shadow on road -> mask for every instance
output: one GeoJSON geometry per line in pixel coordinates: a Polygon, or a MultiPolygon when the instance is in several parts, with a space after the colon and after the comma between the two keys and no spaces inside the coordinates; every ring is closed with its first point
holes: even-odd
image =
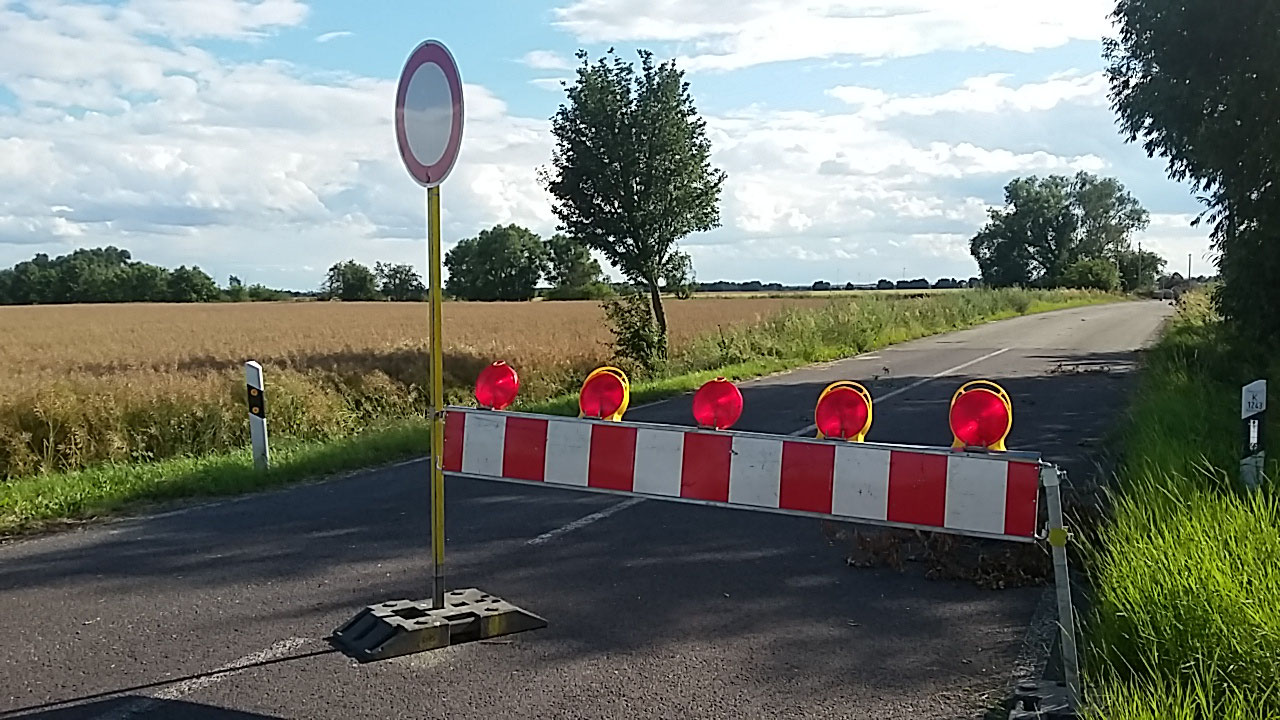
{"type": "MultiPolygon", "coordinates": [[[[0,711],[0,719],[18,718],[70,720],[76,718],[100,720],[104,718],[126,718],[136,714],[155,713],[160,717],[189,718],[207,718],[211,720],[246,720],[268,716],[244,713],[179,701],[135,694],[150,690],[158,690],[193,681],[212,680],[226,676],[228,670],[214,670],[128,687],[117,688],[58,700],[0,711]]],[[[234,672],[268,667],[335,653],[332,648],[237,665],[234,672]]]]}
{"type": "Polygon", "coordinates": [[[177,700],[160,700],[137,696],[125,696],[78,706],[14,715],[0,715],[4,717],[21,718],[25,720],[99,720],[103,718],[125,718],[143,711],[153,717],[172,718],[184,720],[284,720],[276,716],[271,716],[222,708],[177,700]]]}

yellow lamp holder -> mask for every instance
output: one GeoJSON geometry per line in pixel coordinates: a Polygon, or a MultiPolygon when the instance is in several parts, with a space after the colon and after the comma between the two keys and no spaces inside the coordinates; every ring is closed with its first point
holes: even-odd
{"type": "MultiPolygon", "coordinates": [[[[870,393],[865,387],[854,381],[843,380],[831,383],[821,393],[815,407],[815,425],[817,410],[823,399],[829,394],[837,389],[846,388],[852,390],[864,398],[868,409],[866,422],[859,432],[846,440],[850,442],[863,442],[867,433],[872,425],[874,404],[870,393]]],[[[817,431],[817,439],[826,439],[820,428],[817,431]]]]}
{"type": "MultiPolygon", "coordinates": [[[[600,419],[617,422],[621,420],[629,405],[629,379],[623,371],[615,367],[609,366],[604,366],[592,371],[583,382],[582,389],[596,376],[602,374],[609,374],[615,376],[620,382],[623,389],[623,397],[622,402],[617,411],[611,415],[600,419]]],[[[584,417],[580,404],[579,418],[584,417]]]]}
{"type": "MultiPolygon", "coordinates": [[[[949,408],[949,419],[951,409],[963,394],[976,391],[993,393],[1002,401],[1007,411],[1008,422],[1000,438],[995,442],[987,446],[988,450],[1003,452],[1007,451],[1005,441],[1012,427],[1012,403],[1009,395],[1000,385],[988,380],[973,380],[962,385],[952,397],[949,408]]],[[[965,449],[965,445],[952,429],[953,435],[953,442],[952,449],[965,449]]]]}

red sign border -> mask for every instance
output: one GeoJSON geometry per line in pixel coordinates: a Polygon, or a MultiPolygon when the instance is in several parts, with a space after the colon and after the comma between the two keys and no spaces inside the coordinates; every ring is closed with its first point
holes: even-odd
{"type": "Polygon", "coordinates": [[[412,51],[400,75],[395,104],[395,128],[400,157],[409,173],[419,185],[430,188],[440,185],[451,171],[459,153],[464,123],[464,108],[461,78],[454,58],[446,46],[435,40],[425,40],[412,51]],[[444,152],[439,161],[429,166],[421,163],[413,154],[409,146],[405,121],[405,104],[409,83],[415,72],[423,65],[428,63],[438,64],[445,76],[452,96],[452,128],[444,152]]]}

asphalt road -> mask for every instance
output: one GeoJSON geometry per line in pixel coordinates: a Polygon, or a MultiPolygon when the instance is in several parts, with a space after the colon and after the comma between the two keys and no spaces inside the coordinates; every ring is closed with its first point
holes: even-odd
{"type": "MultiPolygon", "coordinates": [[[[112,720],[172,717],[218,720],[261,718],[976,718],[1000,699],[1035,643],[1028,641],[1043,587],[985,590],[967,581],[927,579],[919,568],[854,568],[844,562],[848,548],[829,539],[818,520],[453,478],[447,484],[449,586],[481,588],[542,615],[548,629],[360,666],[332,650],[322,639],[365,604],[430,595],[425,463],[418,463],[9,544],[0,554],[0,717],[112,720]]],[[[1123,405],[1135,351],[1153,339],[1170,309],[1166,303],[1143,301],[1025,317],[889,348],[877,353],[745,384],[742,429],[788,433],[807,427],[819,389],[836,378],[864,380],[878,400],[869,440],[946,445],[946,401],[963,380],[984,377],[1002,382],[1016,403],[1010,448],[1040,450],[1079,479],[1088,475],[1096,445],[1123,405]]],[[[688,424],[691,416],[687,397],[629,412],[630,419],[688,424]]]]}

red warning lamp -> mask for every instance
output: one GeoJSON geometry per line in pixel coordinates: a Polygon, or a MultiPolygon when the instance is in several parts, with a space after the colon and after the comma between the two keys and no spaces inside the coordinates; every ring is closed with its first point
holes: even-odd
{"type": "Polygon", "coordinates": [[[953,448],[980,447],[998,451],[1006,451],[1005,440],[1012,426],[1012,411],[1011,400],[1003,388],[990,381],[979,380],[964,384],[953,397],[949,413],[949,422],[954,437],[953,448]]]}
{"type": "Polygon", "coordinates": [[[743,398],[738,388],[731,382],[721,376],[701,386],[693,398],[693,414],[699,426],[719,430],[727,429],[739,419],[743,409],[743,398]]]}
{"type": "Polygon", "coordinates": [[[815,408],[815,423],[818,433],[818,438],[836,438],[858,442],[863,441],[872,421],[872,402],[870,394],[862,385],[851,381],[839,381],[828,386],[822,393],[815,408]]]}
{"type": "Polygon", "coordinates": [[[585,380],[579,394],[580,417],[604,419],[615,421],[620,420],[629,403],[629,382],[625,374],[620,369],[606,366],[593,371],[585,380]]]}
{"type": "Polygon", "coordinates": [[[478,403],[481,407],[496,410],[503,410],[514,401],[519,389],[519,379],[515,369],[501,360],[490,365],[482,370],[477,379],[475,389],[475,396],[478,403]]]}

